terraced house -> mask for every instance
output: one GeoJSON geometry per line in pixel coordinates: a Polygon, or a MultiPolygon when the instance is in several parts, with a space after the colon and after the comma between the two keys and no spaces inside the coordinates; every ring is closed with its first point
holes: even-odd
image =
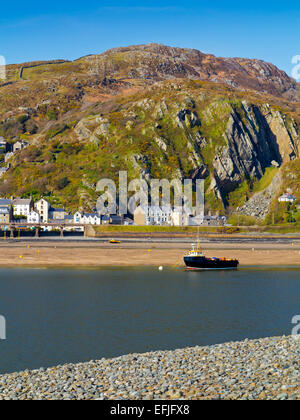
{"type": "Polygon", "coordinates": [[[30,212],[27,217],[27,223],[34,224],[39,224],[41,222],[41,218],[39,213],[38,212],[33,210],[33,211],[30,212]]]}
{"type": "Polygon", "coordinates": [[[12,208],[10,207],[1,207],[0,205],[0,223],[10,223],[12,220],[12,208]]]}
{"type": "Polygon", "coordinates": [[[40,199],[35,205],[37,212],[40,214],[42,223],[43,222],[48,223],[49,219],[49,213],[50,205],[48,201],[44,199],[40,199]]]}
{"type": "Polygon", "coordinates": [[[69,214],[64,210],[66,209],[60,208],[52,208],[52,206],[49,210],[49,219],[53,221],[64,221],[65,217],[69,214]]]}
{"type": "Polygon", "coordinates": [[[79,224],[85,224],[100,225],[101,223],[101,216],[95,213],[82,213],[78,211],[74,215],[74,223],[79,224]]]}
{"type": "Polygon", "coordinates": [[[171,223],[172,210],[171,206],[150,206],[146,207],[142,206],[138,206],[134,213],[134,220],[136,225],[170,225],[171,223]]]}
{"type": "Polygon", "coordinates": [[[25,199],[17,198],[13,200],[12,199],[13,212],[14,216],[22,216],[27,217],[33,208],[33,202],[32,198],[28,199],[25,199]]]}

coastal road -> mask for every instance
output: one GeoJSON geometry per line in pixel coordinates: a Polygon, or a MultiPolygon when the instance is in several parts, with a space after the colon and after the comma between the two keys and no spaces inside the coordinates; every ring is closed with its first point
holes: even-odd
{"type": "MultiPolygon", "coordinates": [[[[174,238],[170,237],[160,238],[153,238],[149,237],[139,238],[120,238],[116,236],[112,239],[120,240],[121,244],[110,244],[110,238],[80,238],[76,237],[60,238],[28,238],[0,240],[0,248],[23,248],[27,246],[45,248],[50,247],[64,248],[68,247],[72,248],[117,249],[190,249],[191,243],[196,242],[196,238],[174,238]]],[[[278,249],[287,250],[300,249],[300,237],[230,237],[200,237],[200,245],[205,249],[251,249],[278,249]]]]}
{"type": "MultiPolygon", "coordinates": [[[[107,244],[110,239],[120,240],[122,244],[143,244],[147,243],[160,244],[186,244],[184,245],[197,241],[197,237],[156,237],[146,236],[142,237],[118,236],[118,234],[113,235],[113,232],[109,238],[108,236],[102,237],[92,238],[73,236],[63,237],[65,238],[48,236],[38,238],[32,237],[25,237],[9,239],[0,238],[0,246],[11,243],[40,243],[42,244],[46,242],[53,243],[64,244],[62,243],[83,244],[87,243],[94,244],[107,244]]],[[[255,243],[262,244],[276,244],[287,245],[300,243],[300,235],[293,236],[289,235],[277,236],[273,235],[267,236],[233,236],[229,235],[215,236],[200,236],[199,239],[202,244],[251,244],[255,243]]]]}

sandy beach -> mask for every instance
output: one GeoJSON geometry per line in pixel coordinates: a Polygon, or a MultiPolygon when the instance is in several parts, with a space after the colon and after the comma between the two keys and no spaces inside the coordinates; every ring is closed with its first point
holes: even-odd
{"type": "MultiPolygon", "coordinates": [[[[183,266],[183,256],[190,246],[185,243],[159,243],[145,242],[141,243],[135,242],[131,243],[111,244],[107,242],[77,242],[73,243],[56,241],[40,241],[35,242],[0,242],[0,267],[68,267],[72,266],[85,267],[124,266],[167,266],[178,267],[183,266]]],[[[254,243],[221,243],[205,244],[202,249],[207,257],[218,257],[237,258],[242,266],[300,266],[300,243],[282,245],[278,244],[254,243]]]]}

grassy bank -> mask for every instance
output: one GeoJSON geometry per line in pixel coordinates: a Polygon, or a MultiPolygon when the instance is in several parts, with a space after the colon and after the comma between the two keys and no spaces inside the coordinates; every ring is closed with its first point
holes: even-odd
{"type": "Polygon", "coordinates": [[[194,227],[188,226],[184,227],[166,226],[122,226],[106,225],[93,227],[94,234],[95,236],[118,233],[123,234],[135,234],[139,235],[146,234],[159,234],[164,235],[168,234],[175,235],[196,235],[199,229],[199,234],[232,234],[230,235],[242,234],[300,234],[300,226],[292,224],[290,225],[258,226],[250,226],[214,227],[194,227]]]}

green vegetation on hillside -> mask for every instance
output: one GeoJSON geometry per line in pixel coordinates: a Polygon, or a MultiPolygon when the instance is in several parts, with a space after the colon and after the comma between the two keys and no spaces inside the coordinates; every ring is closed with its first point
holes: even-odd
{"type": "MultiPolygon", "coordinates": [[[[275,98],[262,92],[239,90],[224,84],[205,81],[191,80],[187,77],[189,69],[180,69],[167,53],[162,60],[160,53],[150,54],[151,46],[134,53],[129,50],[112,51],[100,56],[85,57],[74,62],[54,63],[34,63],[40,65],[33,67],[24,66],[22,81],[19,76],[21,66],[8,66],[9,85],[0,87],[0,134],[11,144],[21,138],[29,142],[29,146],[10,159],[11,168],[0,181],[0,196],[46,197],[55,205],[61,205],[72,211],[79,209],[92,210],[96,204],[97,194],[94,187],[100,178],[109,178],[118,183],[118,171],[127,170],[129,180],[140,177],[149,178],[205,178],[206,209],[223,214],[242,205],[255,194],[268,187],[280,169],[269,166],[271,162],[255,162],[257,151],[255,146],[252,154],[244,158],[253,160],[248,173],[245,163],[238,161],[242,141],[250,143],[251,135],[261,135],[261,127],[257,127],[276,110],[282,113],[288,132],[287,137],[296,142],[296,130],[299,119],[297,103],[291,104],[283,98],[275,98]],[[160,76],[163,68],[166,72],[166,82],[160,76]],[[146,73],[137,75],[137,68],[142,69],[146,73]],[[230,152],[226,153],[230,143],[230,152]]],[[[282,167],[282,193],[287,187],[300,199],[299,158],[282,167]]],[[[297,223],[299,219],[297,207],[287,208],[278,205],[276,196],[266,223],[297,223]]],[[[239,219],[239,224],[254,224],[256,219],[244,217],[239,219]]],[[[263,143],[268,133],[261,137],[263,143]]],[[[187,55],[191,53],[187,50],[183,53],[187,55]]]]}

